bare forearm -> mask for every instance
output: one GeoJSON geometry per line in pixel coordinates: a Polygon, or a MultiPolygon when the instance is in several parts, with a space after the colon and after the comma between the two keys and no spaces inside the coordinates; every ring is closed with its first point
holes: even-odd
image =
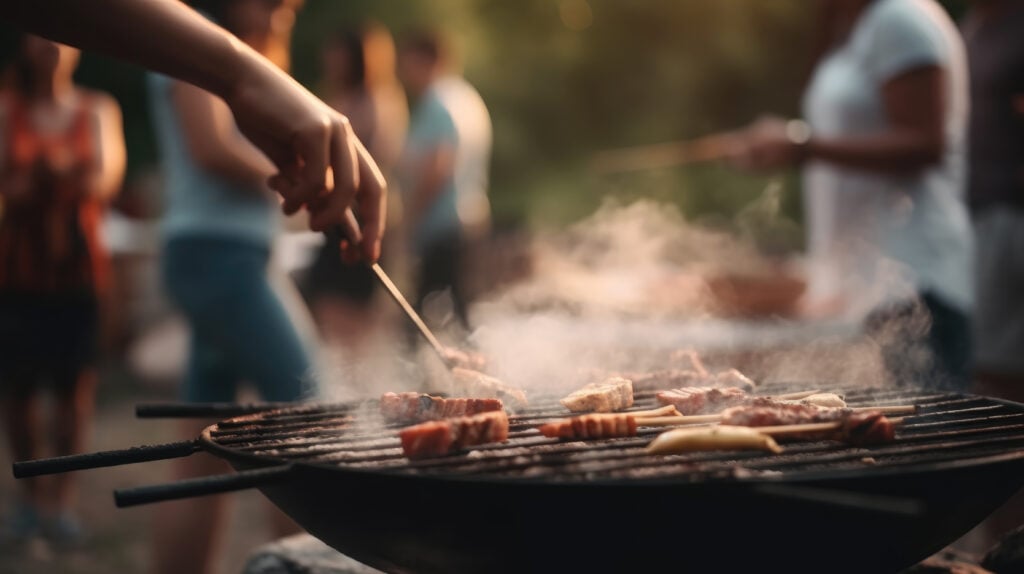
{"type": "Polygon", "coordinates": [[[812,138],[806,145],[805,158],[821,160],[847,167],[866,170],[896,174],[908,174],[935,165],[941,161],[944,149],[942,138],[925,136],[908,130],[906,131],[895,131],[875,136],[852,137],[837,139],[826,139],[812,138]]]}
{"type": "Polygon", "coordinates": [[[240,136],[236,140],[234,146],[222,148],[219,153],[212,153],[204,163],[206,168],[228,179],[251,185],[254,190],[266,190],[265,184],[267,180],[275,171],[273,164],[268,160],[247,140],[240,136]]]}
{"type": "Polygon", "coordinates": [[[219,95],[227,94],[236,83],[243,69],[257,61],[256,55],[248,47],[177,0],[33,0],[27,1],[7,2],[2,12],[5,18],[21,28],[55,40],[131,62],[194,84],[219,95]]]}

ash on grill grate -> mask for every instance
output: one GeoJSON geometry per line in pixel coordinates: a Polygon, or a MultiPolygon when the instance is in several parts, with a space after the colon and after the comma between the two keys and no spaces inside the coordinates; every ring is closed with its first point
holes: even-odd
{"type": "MultiPolygon", "coordinates": [[[[1018,406],[980,397],[885,389],[841,389],[851,407],[918,404],[918,413],[905,418],[894,442],[867,448],[826,441],[787,444],[783,454],[766,454],[758,452],[711,452],[680,455],[648,455],[644,447],[664,429],[640,429],[638,437],[567,442],[542,437],[535,427],[566,416],[566,410],[554,399],[539,401],[510,419],[510,439],[505,443],[480,446],[467,453],[411,462],[402,455],[397,432],[401,425],[387,425],[381,418],[338,407],[319,407],[258,414],[225,421],[214,428],[210,436],[215,443],[232,450],[276,462],[286,461],[325,464],[384,472],[504,480],[592,481],[616,479],[694,481],[723,479],[740,480],[757,477],[803,475],[870,468],[906,470],[918,465],[997,457],[1024,449],[1024,412],[1018,406]]],[[[652,393],[638,393],[632,410],[645,410],[658,406],[652,393]]],[[[793,388],[779,386],[762,389],[766,394],[776,394],[793,388]]]]}

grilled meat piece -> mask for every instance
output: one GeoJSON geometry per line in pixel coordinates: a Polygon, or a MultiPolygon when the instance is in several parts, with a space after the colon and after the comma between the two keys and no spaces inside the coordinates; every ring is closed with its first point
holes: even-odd
{"type": "Polygon", "coordinates": [[[637,431],[637,425],[635,417],[631,415],[618,413],[619,414],[593,414],[577,416],[551,423],[544,424],[539,427],[540,432],[545,436],[553,438],[582,440],[626,437],[635,436],[637,431]]]}
{"type": "Polygon", "coordinates": [[[763,403],[729,408],[722,413],[721,424],[754,427],[770,427],[787,425],[833,422],[842,422],[838,429],[786,435],[785,437],[806,440],[836,440],[855,445],[877,444],[892,441],[896,435],[892,421],[877,411],[856,411],[846,408],[835,408],[821,407],[800,403],[790,403],[784,402],[764,403],[765,399],[758,398],[751,401],[763,403]]]}
{"type": "Polygon", "coordinates": [[[656,398],[660,403],[675,406],[681,415],[692,415],[719,412],[726,408],[742,404],[749,399],[749,395],[742,389],[735,387],[716,388],[712,387],[685,387],[657,393],[656,398]]]}
{"type": "Polygon", "coordinates": [[[411,459],[417,459],[443,456],[472,446],[508,440],[509,424],[508,418],[504,411],[493,411],[466,417],[461,417],[423,423],[405,428],[399,434],[404,455],[411,459]]]}
{"type": "Polygon", "coordinates": [[[601,382],[589,384],[571,393],[559,402],[572,412],[610,412],[627,408],[633,405],[634,400],[632,382],[619,377],[611,377],[601,382]]]}
{"type": "Polygon", "coordinates": [[[863,411],[851,413],[845,420],[841,432],[841,436],[836,438],[852,445],[869,445],[890,442],[895,439],[895,429],[892,421],[878,411],[863,411]]]}
{"type": "Polygon", "coordinates": [[[382,416],[390,422],[398,422],[415,423],[446,418],[475,415],[484,412],[498,411],[503,410],[503,403],[498,399],[448,398],[443,398],[412,392],[395,393],[391,392],[384,394],[380,400],[380,408],[382,416]]]}
{"type": "Polygon", "coordinates": [[[452,395],[476,398],[497,398],[514,408],[525,407],[528,403],[526,395],[522,390],[510,386],[495,378],[473,370],[456,367],[452,369],[452,395]]]}
{"type": "Polygon", "coordinates": [[[485,371],[487,366],[487,361],[483,354],[449,347],[443,347],[442,352],[445,360],[449,366],[463,368],[478,371],[485,371]]]}
{"type": "Polygon", "coordinates": [[[763,397],[751,399],[746,405],[729,408],[722,412],[721,424],[725,425],[746,426],[775,426],[796,424],[830,422],[843,420],[853,412],[849,409],[820,407],[797,402],[791,403],[763,397]]]}

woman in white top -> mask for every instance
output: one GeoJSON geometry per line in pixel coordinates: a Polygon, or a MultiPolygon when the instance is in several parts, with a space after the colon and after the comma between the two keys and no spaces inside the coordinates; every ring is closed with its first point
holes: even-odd
{"type": "Polygon", "coordinates": [[[868,326],[886,335],[882,348],[892,375],[900,382],[963,388],[966,384],[970,346],[968,326],[972,297],[971,270],[972,237],[964,199],[968,96],[964,45],[951,19],[934,0],[830,0],[822,6],[821,30],[827,37],[802,103],[806,122],[786,122],[776,118],[762,119],[740,134],[735,160],[741,167],[764,170],[801,164],[808,235],[809,274],[808,309],[826,308],[866,318],[868,326]],[[929,311],[930,322],[911,319],[920,308],[929,311]]]}

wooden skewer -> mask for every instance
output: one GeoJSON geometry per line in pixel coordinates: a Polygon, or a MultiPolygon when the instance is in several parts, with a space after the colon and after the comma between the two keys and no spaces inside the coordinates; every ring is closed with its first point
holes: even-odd
{"type": "Polygon", "coordinates": [[[669,416],[649,417],[638,417],[636,420],[638,426],[658,427],[663,426],[677,426],[695,424],[711,424],[719,422],[722,418],[720,414],[714,414],[710,415],[669,416]]]}
{"type": "Polygon", "coordinates": [[[632,416],[638,418],[647,418],[673,416],[674,417],[682,416],[681,414],[674,405],[667,405],[660,408],[648,410],[640,411],[613,413],[614,414],[623,414],[632,416]]]}

